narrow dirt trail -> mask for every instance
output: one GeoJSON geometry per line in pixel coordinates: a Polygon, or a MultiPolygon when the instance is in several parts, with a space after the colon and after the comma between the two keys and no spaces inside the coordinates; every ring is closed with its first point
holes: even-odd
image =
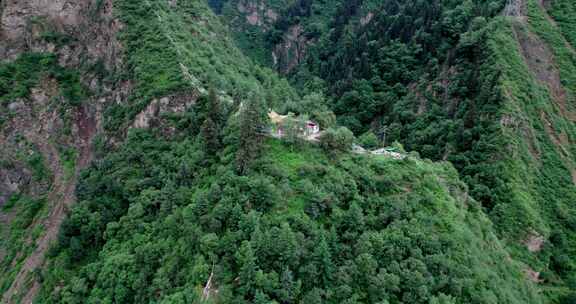
{"type": "Polygon", "coordinates": [[[76,125],[78,129],[80,138],[79,153],[73,177],[66,177],[57,148],[40,134],[30,131],[25,134],[28,140],[37,144],[40,150],[49,163],[54,176],[52,189],[48,196],[48,201],[51,205],[50,213],[40,224],[44,226],[44,234],[39,237],[35,244],[35,249],[26,259],[12,284],[2,297],[2,304],[17,303],[12,299],[21,292],[25,292],[20,303],[31,303],[41,287],[40,283],[32,277],[34,270],[42,266],[45,259],[45,254],[52,242],[56,240],[61,225],[65,218],[66,212],[75,200],[75,188],[79,171],[87,166],[91,160],[92,156],[90,144],[96,132],[96,125],[94,119],[88,116],[84,108],[80,108],[76,115],[76,125]],[[32,286],[25,285],[32,280],[32,286]]]}

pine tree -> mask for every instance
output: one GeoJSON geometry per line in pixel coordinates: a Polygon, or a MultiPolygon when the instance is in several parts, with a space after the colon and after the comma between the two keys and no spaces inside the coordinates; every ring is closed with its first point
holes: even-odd
{"type": "Polygon", "coordinates": [[[207,117],[209,118],[220,128],[222,127],[225,121],[225,117],[222,106],[214,88],[210,88],[208,96],[207,113],[207,117]]]}
{"type": "Polygon", "coordinates": [[[254,302],[252,303],[257,304],[269,304],[271,303],[270,299],[265,293],[260,290],[258,290],[255,295],[254,302]]]}
{"type": "Polygon", "coordinates": [[[251,99],[245,103],[241,109],[240,116],[240,126],[239,145],[236,160],[236,166],[239,174],[245,174],[254,160],[258,157],[261,151],[267,123],[267,118],[264,103],[259,99],[251,99]]]}
{"type": "Polygon", "coordinates": [[[330,249],[324,235],[322,235],[319,242],[318,242],[313,251],[312,256],[320,271],[320,278],[323,285],[326,287],[332,278],[332,274],[334,270],[334,263],[333,265],[330,249]]]}
{"type": "Polygon", "coordinates": [[[239,276],[240,287],[240,291],[245,295],[249,295],[253,294],[254,282],[255,276],[258,269],[257,267],[255,254],[249,241],[244,241],[236,254],[236,258],[237,262],[240,267],[239,276]]]}
{"type": "Polygon", "coordinates": [[[201,127],[200,133],[204,147],[204,150],[208,156],[214,155],[218,151],[221,146],[220,135],[220,131],[217,124],[209,117],[204,121],[201,127]]]}
{"type": "Polygon", "coordinates": [[[294,274],[287,266],[282,273],[280,277],[280,288],[277,292],[279,299],[284,303],[293,303],[296,297],[300,294],[301,290],[301,282],[295,279],[294,274]]]}
{"type": "Polygon", "coordinates": [[[201,117],[203,121],[200,127],[199,134],[203,144],[204,152],[209,156],[214,156],[222,146],[222,140],[223,128],[225,124],[225,115],[218,97],[214,88],[210,88],[209,91],[208,96],[202,99],[200,106],[203,109],[201,117]]]}

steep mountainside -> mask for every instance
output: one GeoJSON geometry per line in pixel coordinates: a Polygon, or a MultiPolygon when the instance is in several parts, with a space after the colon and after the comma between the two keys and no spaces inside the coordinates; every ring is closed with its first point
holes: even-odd
{"type": "Polygon", "coordinates": [[[99,1],[99,8],[93,3],[71,4],[66,1],[3,1],[1,8],[0,55],[4,61],[0,66],[0,156],[2,164],[0,171],[0,202],[2,206],[0,255],[1,263],[0,289],[3,293],[2,302],[7,303],[16,298],[29,303],[41,285],[34,278],[34,272],[42,267],[46,250],[55,241],[66,211],[74,201],[74,187],[79,170],[86,167],[92,158],[91,142],[102,128],[102,112],[105,105],[121,99],[130,88],[129,84],[107,82],[103,75],[122,66],[121,47],[116,38],[119,25],[112,16],[111,1],[99,1]]]}
{"type": "MultiPolygon", "coordinates": [[[[365,1],[324,2],[320,1],[293,1],[281,10],[277,20],[290,20],[289,27],[278,21],[259,27],[263,37],[281,37],[267,40],[258,47],[266,49],[268,56],[276,57],[278,49],[289,50],[284,60],[290,65],[274,63],[275,69],[291,75],[293,82],[304,91],[324,89],[340,122],[359,134],[374,133],[387,142],[400,141],[409,150],[417,151],[424,157],[452,162],[493,221],[513,256],[522,260],[539,273],[542,285],[574,287],[576,230],[573,221],[576,209],[572,203],[576,195],[575,180],[575,93],[574,10],[576,6],[572,1],[427,1],[365,1]],[[301,35],[293,36],[296,27],[301,35]],[[307,50],[303,59],[302,45],[307,50]],[[327,8],[320,13],[318,6],[327,8]]],[[[225,11],[257,2],[260,7],[272,6],[276,1],[226,1],[223,19],[233,23],[236,29],[252,28],[247,14],[243,28],[235,24],[241,19],[225,11]]],[[[242,16],[243,10],[236,9],[236,15],[242,16]]]]}
{"type": "MultiPolygon", "coordinates": [[[[91,162],[95,150],[102,154],[120,141],[128,128],[156,126],[160,116],[182,112],[205,91],[203,84],[209,83],[225,92],[263,94],[264,88],[281,87],[267,92],[281,103],[283,97],[293,94],[288,85],[264,70],[253,67],[227,39],[221,27],[210,20],[214,18],[204,4],[152,2],[128,1],[117,2],[100,0],[73,4],[66,1],[5,1],[1,5],[0,57],[4,60],[0,67],[0,109],[1,141],[0,195],[2,234],[0,254],[3,275],[0,279],[0,289],[4,294],[2,302],[19,301],[28,302],[38,292],[39,284],[34,274],[40,270],[50,243],[56,240],[58,231],[67,211],[75,200],[75,187],[77,174],[91,162]],[[179,9],[184,12],[178,15],[170,13],[179,9]],[[147,22],[140,21],[147,16],[147,22]]],[[[173,127],[167,125],[162,132],[169,135],[173,127]]],[[[244,97],[238,93],[234,98],[244,97]]]]}
{"type": "Polygon", "coordinates": [[[0,289],[3,303],[573,303],[576,299],[576,105],[576,4],[569,0],[476,0],[458,1],[334,0],[147,0],[31,1],[8,0],[0,2],[0,289]],[[284,138],[270,138],[269,110],[300,114],[301,119],[281,126],[284,138]],[[398,158],[352,152],[353,143],[375,148],[392,145],[398,158]],[[299,136],[309,119],[318,122],[323,131],[312,143],[299,136]]]}

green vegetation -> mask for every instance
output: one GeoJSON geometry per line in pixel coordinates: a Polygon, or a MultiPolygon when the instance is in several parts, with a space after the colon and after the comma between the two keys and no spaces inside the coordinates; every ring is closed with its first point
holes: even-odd
{"type": "Polygon", "coordinates": [[[48,303],[90,303],[94,301],[132,303],[192,303],[200,301],[202,290],[212,273],[211,300],[221,303],[297,302],[306,303],[401,303],[427,303],[441,299],[466,303],[541,303],[534,288],[524,278],[519,266],[510,261],[477,203],[466,195],[466,188],[450,165],[412,159],[403,161],[344,155],[336,162],[332,161],[317,147],[306,145],[293,149],[276,140],[267,140],[258,162],[251,165],[251,170],[242,176],[236,174],[234,145],[219,153],[218,161],[207,167],[201,145],[190,137],[177,141],[165,141],[145,131],[132,131],[120,151],[110,154],[83,174],[78,190],[79,201],[63,227],[52,263],[42,274],[46,286],[42,301],[48,303]],[[62,282],[64,286],[54,293],[52,287],[62,282]]]}
{"type": "Polygon", "coordinates": [[[221,13],[224,19],[231,21],[230,25],[231,31],[236,43],[243,52],[255,61],[266,66],[272,66],[274,62],[272,52],[275,46],[283,40],[285,35],[293,25],[300,25],[303,30],[302,35],[310,40],[316,39],[323,33],[330,32],[330,22],[337,9],[344,1],[330,1],[292,0],[288,1],[270,0],[261,2],[253,0],[246,1],[238,0],[225,1],[211,0],[211,5],[216,12],[221,13]]]}
{"type": "Polygon", "coordinates": [[[576,21],[573,16],[576,14],[576,5],[573,1],[567,0],[557,0],[553,1],[550,1],[551,8],[549,9],[550,13],[556,21],[565,37],[570,42],[573,47],[576,47],[576,21]]]}
{"type": "Polygon", "coordinates": [[[108,109],[106,117],[106,129],[117,130],[147,106],[151,99],[177,93],[184,93],[194,99],[198,91],[203,92],[206,87],[214,87],[219,92],[223,92],[235,98],[246,97],[249,92],[254,92],[260,97],[265,97],[268,104],[277,105],[296,98],[295,92],[286,81],[279,78],[271,71],[255,65],[240,52],[229,37],[227,32],[203,1],[176,1],[172,6],[168,1],[152,0],[143,1],[131,0],[115,1],[115,7],[121,20],[126,26],[120,37],[126,48],[126,64],[125,73],[120,77],[135,80],[136,88],[128,104],[117,105],[108,109]]]}
{"type": "Polygon", "coordinates": [[[52,24],[44,17],[34,16],[28,20],[27,26],[40,33],[39,38],[44,41],[50,43],[54,44],[55,46],[60,47],[71,44],[75,40],[72,36],[57,30],[59,29],[53,24],[52,24]]]}
{"type": "Polygon", "coordinates": [[[64,178],[68,180],[74,176],[76,168],[77,151],[73,148],[63,148],[61,152],[60,151],[61,156],[60,156],[64,173],[64,178]]]}
{"type": "Polygon", "coordinates": [[[0,64],[0,104],[5,105],[6,102],[13,101],[19,99],[26,99],[30,94],[30,90],[36,86],[40,85],[43,80],[48,81],[52,79],[57,80],[56,92],[68,103],[72,105],[78,105],[82,100],[86,99],[88,93],[82,86],[77,72],[61,67],[58,63],[58,59],[54,54],[34,53],[24,53],[13,62],[0,64]]]}
{"type": "Polygon", "coordinates": [[[46,207],[45,198],[35,199],[22,195],[15,194],[11,197],[7,204],[3,206],[1,212],[14,214],[14,219],[9,227],[2,227],[2,238],[0,238],[0,246],[5,254],[0,262],[0,271],[3,275],[0,278],[0,293],[4,293],[9,288],[23,261],[30,253],[33,247],[28,244],[28,241],[33,241],[34,234],[32,230],[32,224],[35,219],[42,214],[41,210],[46,207]]]}
{"type": "Polygon", "coordinates": [[[26,161],[27,165],[31,168],[33,175],[34,181],[41,181],[45,180],[50,177],[51,173],[47,167],[46,168],[45,160],[42,154],[37,151],[33,151],[28,157],[27,155],[26,161]]]}
{"type": "MultiPolygon", "coordinates": [[[[471,195],[481,203],[512,255],[541,273],[542,285],[553,302],[570,303],[570,290],[574,290],[574,270],[576,231],[573,221],[576,211],[573,204],[576,192],[572,176],[576,167],[576,130],[573,122],[576,91],[576,54],[574,50],[574,3],[562,0],[545,2],[554,20],[548,17],[538,1],[526,1],[527,24],[514,18],[498,17],[507,1],[402,1],[367,1],[324,2],[320,1],[298,1],[292,6],[304,9],[284,10],[274,36],[280,37],[288,27],[284,24],[306,26],[313,18],[305,8],[321,5],[336,12],[320,22],[329,30],[321,31],[305,62],[291,75],[294,84],[305,92],[322,89],[328,97],[330,107],[337,115],[339,123],[348,127],[358,135],[375,133],[386,145],[398,140],[410,151],[416,151],[426,158],[451,161],[470,188],[471,195]],[[540,252],[529,252],[523,243],[535,234],[543,236],[547,242],[540,252]],[[367,24],[364,18],[371,13],[373,18],[367,24]]],[[[360,141],[375,145],[375,139],[362,136],[360,141]]]]}
{"type": "MultiPolygon", "coordinates": [[[[103,119],[105,132],[94,142],[94,162],[78,176],[77,203],[72,207],[48,256],[47,266],[34,274],[43,284],[38,303],[287,303],[568,304],[576,299],[576,124],[576,65],[573,4],[566,0],[556,0],[546,12],[537,0],[526,0],[526,18],[501,16],[507,0],[432,1],[218,0],[114,0],[114,12],[123,25],[120,38],[125,54],[118,74],[108,75],[95,63],[94,72],[123,87],[127,80],[133,85],[129,99],[108,106],[103,119]],[[287,75],[292,83],[258,64],[270,65],[272,51],[296,25],[309,45],[304,60],[287,75]],[[165,97],[195,102],[192,108],[158,117],[158,128],[128,129],[134,117],[156,99],[165,97]],[[283,140],[270,138],[267,114],[271,110],[301,118],[287,121],[283,140]],[[392,145],[407,158],[350,153],[355,141],[370,149],[392,145]],[[316,144],[297,136],[307,118],[318,122],[324,131],[316,144]]],[[[57,95],[74,105],[88,96],[76,73],[60,67],[55,55],[27,53],[12,62],[0,65],[0,101],[3,105],[29,97],[32,89],[54,78],[57,95]]],[[[0,245],[8,249],[1,266],[0,290],[5,291],[31,249],[25,242],[41,234],[43,227],[31,225],[41,216],[46,201],[15,193],[3,208],[15,216],[0,245]]],[[[37,181],[49,176],[41,155],[29,147],[15,159],[30,166],[37,181]]],[[[78,150],[57,146],[67,179],[75,173],[78,150]]],[[[45,31],[41,39],[58,44],[68,43],[67,37],[45,31]]],[[[102,9],[102,0],[90,9],[102,9]]]]}
{"type": "Polygon", "coordinates": [[[30,143],[22,137],[17,139],[19,148],[15,153],[2,156],[3,163],[1,165],[5,168],[10,168],[14,166],[14,163],[18,162],[26,166],[32,174],[32,178],[34,182],[43,182],[48,181],[53,174],[47,166],[46,160],[41,152],[40,152],[38,147],[30,143]]]}
{"type": "Polygon", "coordinates": [[[334,155],[345,152],[349,152],[352,146],[354,140],[354,136],[351,131],[344,127],[341,127],[337,129],[328,129],[321,135],[320,140],[320,146],[328,153],[334,155]]]}

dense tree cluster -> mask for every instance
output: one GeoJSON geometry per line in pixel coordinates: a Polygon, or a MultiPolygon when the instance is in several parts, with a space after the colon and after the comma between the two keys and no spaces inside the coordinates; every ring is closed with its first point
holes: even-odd
{"type": "MultiPolygon", "coordinates": [[[[169,138],[159,130],[130,129],[125,142],[105,151],[79,179],[77,202],[62,226],[57,245],[51,249],[46,268],[36,274],[44,285],[39,301],[47,303],[313,303],[443,304],[544,303],[544,297],[524,273],[532,267],[541,272],[542,283],[564,287],[549,292],[557,302],[572,303],[576,282],[575,209],[564,202],[576,199],[568,172],[546,138],[539,114],[553,112],[532,100],[551,104],[528,78],[514,51],[499,53],[496,46],[511,36],[509,24],[495,17],[504,6],[504,0],[428,1],[407,0],[291,1],[268,34],[268,44],[276,44],[293,24],[303,24],[307,38],[315,41],[305,62],[291,75],[302,97],[286,82],[242,56],[225,36],[225,31],[200,0],[170,2],[123,0],[115,4],[125,28],[127,70],[113,77],[134,79],[136,88],[129,101],[106,109],[106,130],[119,130],[152,99],[176,92],[209,88],[187,112],[161,118],[174,131],[169,138]],[[325,131],[315,145],[299,139],[300,121],[288,126],[285,140],[267,138],[269,108],[316,120],[325,131]],[[369,149],[397,142],[429,159],[450,161],[436,164],[413,155],[402,160],[348,153],[356,137],[369,149]],[[514,130],[504,129],[507,93],[516,94],[523,104],[519,107],[534,124],[521,123],[514,130]],[[530,255],[518,244],[528,227],[545,228],[548,239],[541,253],[530,255]],[[537,133],[532,149],[539,149],[541,166],[528,167],[525,152],[511,145],[528,145],[516,135],[533,132],[537,133]],[[324,20],[317,8],[335,13],[324,20]],[[519,160],[506,158],[511,150],[519,160]],[[361,19],[373,12],[370,22],[361,19]],[[543,177],[534,182],[530,175],[543,177]]],[[[22,59],[25,69],[40,66],[52,75],[77,84],[77,76],[57,67],[55,57],[34,54],[22,59]]],[[[12,75],[23,79],[19,66],[0,67],[0,94],[25,94],[38,76],[10,91],[12,75]]],[[[226,0],[208,1],[217,12],[227,5],[226,0]]],[[[75,85],[62,89],[73,97],[83,92],[75,85]]],[[[555,118],[553,126],[562,126],[564,122],[555,118]]],[[[42,205],[34,204],[34,215],[42,205]]]]}
{"type": "Polygon", "coordinates": [[[316,147],[304,145],[292,150],[275,140],[267,140],[260,157],[244,175],[237,175],[234,158],[235,148],[221,154],[221,160],[206,167],[201,140],[188,139],[167,142],[145,131],[134,130],[121,149],[101,160],[83,174],[77,193],[80,201],[64,224],[57,247],[51,252],[54,265],[42,274],[47,288],[43,298],[48,303],[196,303],[203,297],[220,303],[540,303],[537,295],[516,266],[510,263],[476,202],[466,197],[465,189],[452,168],[418,160],[399,161],[342,155],[337,162],[331,161],[316,147]],[[210,291],[203,291],[210,277],[212,282],[210,291]],[[50,288],[63,282],[56,293],[50,288]],[[498,267],[485,267],[497,261],[498,267]]]}
{"type": "Polygon", "coordinates": [[[298,15],[297,11],[285,10],[283,18],[303,27],[305,33],[326,29],[311,38],[306,60],[291,75],[294,84],[305,90],[325,90],[330,109],[337,115],[339,124],[346,126],[357,135],[375,133],[382,144],[387,145],[399,140],[409,151],[417,151],[425,158],[450,161],[459,171],[474,198],[481,202],[484,209],[492,217],[502,238],[513,244],[512,254],[539,269],[546,283],[563,285],[573,290],[575,262],[567,256],[575,256],[576,232],[571,220],[576,211],[571,202],[576,196],[574,184],[570,179],[575,150],[567,147],[555,149],[554,131],[570,138],[576,138],[576,131],[568,116],[550,106],[556,103],[535,69],[527,61],[519,48],[544,47],[527,45],[519,33],[541,39],[540,43],[553,52],[563,89],[573,95],[576,82],[573,52],[574,30],[573,14],[576,7],[571,1],[558,0],[544,6],[537,1],[522,1],[527,24],[521,25],[499,16],[508,2],[504,1],[334,1],[329,4],[313,0],[311,16],[298,15]],[[534,254],[519,246],[533,230],[550,237],[544,253],[534,254]],[[321,4],[331,15],[316,15],[314,8],[321,4]],[[553,133],[548,129],[542,115],[552,117],[553,133]]]}

